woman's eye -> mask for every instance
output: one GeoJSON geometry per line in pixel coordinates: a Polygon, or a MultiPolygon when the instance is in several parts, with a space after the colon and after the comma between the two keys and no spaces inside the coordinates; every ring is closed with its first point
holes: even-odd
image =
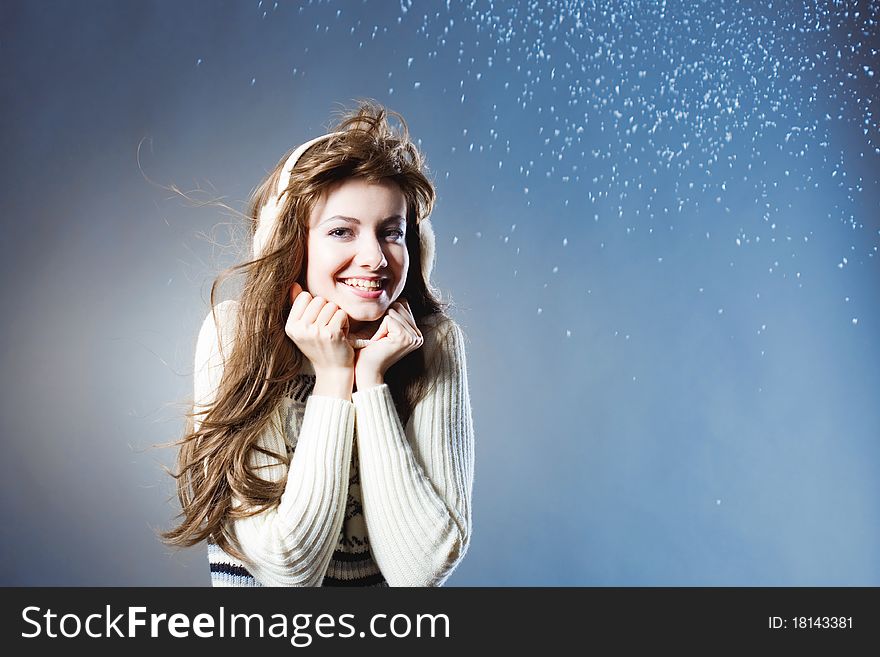
{"type": "MultiPolygon", "coordinates": [[[[332,236],[341,237],[351,233],[351,229],[347,228],[340,227],[340,228],[333,229],[328,232],[328,235],[332,236]]],[[[396,239],[402,239],[404,236],[404,232],[399,229],[394,229],[386,232],[386,236],[394,237],[396,239]]]]}

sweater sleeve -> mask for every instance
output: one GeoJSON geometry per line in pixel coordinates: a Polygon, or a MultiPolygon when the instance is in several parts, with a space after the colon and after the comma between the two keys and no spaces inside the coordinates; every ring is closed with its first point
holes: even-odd
{"type": "MultiPolygon", "coordinates": [[[[289,465],[277,458],[252,449],[249,458],[258,475],[268,481],[287,481],[278,505],[250,517],[228,521],[247,559],[248,569],[258,582],[266,586],[320,586],[338,540],[344,518],[355,421],[354,404],[348,400],[313,395],[308,398],[295,449],[289,465]]],[[[217,306],[219,332],[210,313],[200,331],[196,350],[195,405],[204,407],[213,403],[223,370],[223,361],[231,351],[237,302],[227,301],[217,306]]],[[[274,454],[284,455],[286,451],[283,429],[274,417],[256,443],[274,454]]],[[[243,502],[233,497],[233,506],[240,507],[243,502]]]]}
{"type": "Polygon", "coordinates": [[[431,392],[417,404],[405,428],[401,425],[388,384],[383,384],[354,393],[360,473],[365,517],[373,556],[390,586],[441,586],[466,554],[471,534],[471,503],[473,472],[473,428],[467,379],[464,337],[458,325],[450,321],[425,336],[426,361],[431,367],[431,392]]]}

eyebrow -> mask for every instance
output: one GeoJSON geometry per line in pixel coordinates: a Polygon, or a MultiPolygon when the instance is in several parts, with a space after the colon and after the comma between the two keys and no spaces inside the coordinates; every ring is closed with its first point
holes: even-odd
{"type": "MultiPolygon", "coordinates": [[[[318,224],[318,227],[332,220],[342,220],[349,223],[360,225],[362,223],[356,218],[340,215],[335,215],[325,219],[318,224]]],[[[402,215],[392,215],[381,220],[379,224],[384,224],[393,222],[398,223],[401,221],[407,221],[402,215]]]]}

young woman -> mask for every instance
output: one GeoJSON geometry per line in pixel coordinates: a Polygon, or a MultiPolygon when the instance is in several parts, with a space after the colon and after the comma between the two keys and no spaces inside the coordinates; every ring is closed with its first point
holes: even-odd
{"type": "Polygon", "coordinates": [[[462,330],[446,314],[429,281],[435,248],[429,218],[436,192],[423,171],[423,158],[410,139],[402,116],[365,101],[330,133],[303,144],[279,162],[251,199],[254,259],[231,269],[246,272],[241,298],[213,305],[219,278],[212,287],[210,312],[201,329],[196,347],[195,406],[180,446],[176,479],[182,509],[180,525],[162,535],[171,545],[188,546],[207,540],[212,583],[216,586],[441,586],[464,556],[470,541],[474,441],[462,330]],[[387,115],[396,116],[402,129],[392,131],[387,115]]]}

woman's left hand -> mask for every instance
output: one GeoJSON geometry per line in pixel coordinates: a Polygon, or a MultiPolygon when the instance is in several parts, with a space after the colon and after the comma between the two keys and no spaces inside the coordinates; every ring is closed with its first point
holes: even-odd
{"type": "Polygon", "coordinates": [[[377,331],[366,346],[356,351],[355,380],[366,382],[370,379],[380,379],[391,366],[409,353],[421,347],[424,340],[410,309],[406,299],[391,304],[377,331]]]}

